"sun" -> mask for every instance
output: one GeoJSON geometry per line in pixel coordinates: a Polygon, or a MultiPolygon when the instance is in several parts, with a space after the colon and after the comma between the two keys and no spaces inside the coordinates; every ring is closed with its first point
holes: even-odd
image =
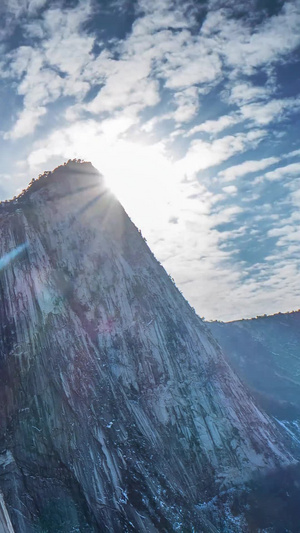
{"type": "Polygon", "coordinates": [[[107,185],[122,204],[135,223],[145,226],[152,223],[154,217],[160,217],[166,213],[174,199],[177,183],[175,167],[171,160],[165,155],[161,144],[145,145],[127,140],[118,139],[95,161],[95,165],[104,176],[107,185]]]}

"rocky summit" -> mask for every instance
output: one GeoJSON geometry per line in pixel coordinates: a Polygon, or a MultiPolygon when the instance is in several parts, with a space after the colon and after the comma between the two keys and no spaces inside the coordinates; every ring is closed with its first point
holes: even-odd
{"type": "Polygon", "coordinates": [[[224,505],[210,511],[217,496],[230,494],[256,476],[271,473],[295,462],[281,443],[275,424],[254,403],[250,395],[225,360],[209,329],[198,317],[151,252],[142,236],[91,164],[72,161],[36,179],[17,199],[0,204],[0,490],[0,531],[9,532],[154,532],[175,531],[184,532],[249,531],[245,519],[224,505]]]}

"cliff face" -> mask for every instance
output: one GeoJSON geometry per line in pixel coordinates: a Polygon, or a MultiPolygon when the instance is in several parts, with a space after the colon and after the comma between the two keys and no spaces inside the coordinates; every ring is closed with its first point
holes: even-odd
{"type": "Polygon", "coordinates": [[[291,458],[280,448],[276,431],[268,418],[260,412],[225,361],[208,329],[196,315],[174,285],[120,205],[105,188],[101,177],[90,164],[71,163],[36,181],[20,199],[0,206],[0,329],[0,485],[13,525],[17,532],[46,531],[183,531],[187,526],[198,531],[215,531],[203,516],[201,505],[223,488],[248,480],[256,469],[268,469],[291,462],[291,458]]]}
{"type": "Polygon", "coordinates": [[[14,532],[8,512],[4,501],[3,498],[2,494],[0,492],[0,533],[14,533],[14,532]]]}
{"type": "Polygon", "coordinates": [[[274,417],[280,425],[292,439],[293,451],[300,455],[300,311],[289,313],[281,313],[271,316],[264,316],[249,320],[242,320],[228,323],[214,322],[209,324],[212,333],[218,340],[226,358],[239,376],[249,388],[259,404],[269,415],[274,417]]]}

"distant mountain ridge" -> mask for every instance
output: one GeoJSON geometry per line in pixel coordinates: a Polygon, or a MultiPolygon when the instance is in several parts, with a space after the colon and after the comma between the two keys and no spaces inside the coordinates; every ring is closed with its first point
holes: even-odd
{"type": "Polygon", "coordinates": [[[269,316],[265,315],[251,319],[246,319],[225,323],[217,321],[208,323],[208,326],[219,343],[227,360],[242,380],[250,389],[259,404],[269,415],[273,416],[291,437],[295,447],[300,449],[300,310],[287,313],[279,313],[269,316]]]}
{"type": "Polygon", "coordinates": [[[107,189],[100,174],[89,164],[74,161],[43,175],[18,198],[0,206],[0,487],[15,533],[42,533],[108,531],[113,532],[215,531],[247,532],[246,518],[239,511],[234,515],[226,505],[226,494],[257,476],[294,466],[295,461],[282,442],[276,426],[253,402],[248,392],[226,362],[214,338],[177,289],[119,203],[107,189]],[[225,505],[215,505],[219,496],[225,505]]]}

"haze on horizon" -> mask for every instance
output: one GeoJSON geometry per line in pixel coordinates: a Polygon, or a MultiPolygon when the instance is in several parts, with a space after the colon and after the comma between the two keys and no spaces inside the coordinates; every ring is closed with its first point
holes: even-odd
{"type": "Polygon", "coordinates": [[[207,0],[203,1],[139,0],[86,1],[6,0],[0,6],[1,21],[0,100],[2,120],[0,142],[1,163],[0,200],[10,198],[22,190],[31,179],[71,158],[90,160],[103,175],[147,240],[149,245],[199,315],[211,319],[230,320],[300,308],[300,147],[299,143],[300,85],[300,1],[265,0],[261,1],[207,0]]]}

